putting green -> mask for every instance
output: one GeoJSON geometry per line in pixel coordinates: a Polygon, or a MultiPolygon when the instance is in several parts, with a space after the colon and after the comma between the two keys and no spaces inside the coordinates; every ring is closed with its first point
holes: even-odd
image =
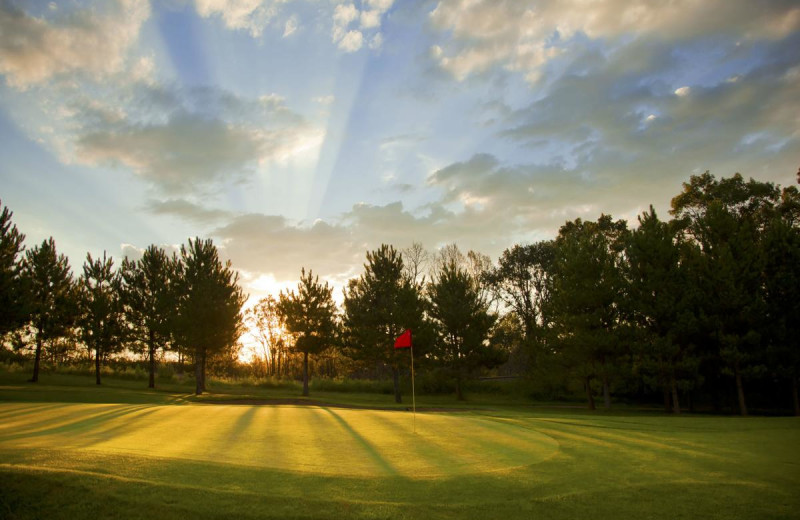
{"type": "Polygon", "coordinates": [[[465,413],[421,413],[416,416],[416,434],[412,429],[412,414],[402,412],[299,406],[196,405],[176,406],[109,404],[43,404],[14,403],[0,405],[0,448],[44,448],[144,454],[148,456],[256,466],[305,473],[348,476],[397,476],[427,478],[473,473],[497,472],[541,462],[559,451],[558,443],[548,435],[512,422],[499,422],[486,417],[465,413]]]}

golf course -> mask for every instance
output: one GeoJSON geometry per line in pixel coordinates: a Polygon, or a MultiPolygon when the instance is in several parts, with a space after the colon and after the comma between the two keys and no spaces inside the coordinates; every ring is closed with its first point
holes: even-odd
{"type": "Polygon", "coordinates": [[[391,410],[384,395],[322,393],[307,401],[291,397],[284,391],[253,389],[213,392],[199,399],[177,387],[146,391],[133,382],[110,380],[100,389],[86,376],[54,376],[35,386],[26,383],[22,374],[3,374],[0,380],[0,514],[4,518],[601,518],[796,518],[800,507],[800,420],[790,417],[672,416],[625,407],[607,412],[590,412],[567,405],[527,405],[479,402],[446,407],[451,397],[423,399],[416,417],[403,407],[391,410]]]}

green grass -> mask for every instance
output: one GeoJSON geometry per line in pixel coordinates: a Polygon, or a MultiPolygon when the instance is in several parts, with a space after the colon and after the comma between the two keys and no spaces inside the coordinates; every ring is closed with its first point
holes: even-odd
{"type": "MultiPolygon", "coordinates": [[[[99,389],[87,377],[48,376],[38,385],[26,384],[20,375],[0,373],[0,518],[593,518],[797,518],[800,506],[800,421],[796,418],[669,416],[626,409],[603,413],[548,407],[523,407],[508,401],[490,402],[485,396],[467,403],[462,411],[417,413],[415,434],[411,414],[400,410],[367,410],[328,406],[264,406],[209,404],[208,400],[298,398],[294,389],[215,388],[213,395],[196,400],[181,384],[149,392],[138,382],[110,379],[99,389]]],[[[391,405],[390,396],[375,394],[328,394],[312,396],[324,403],[391,405]]],[[[420,404],[454,407],[453,399],[443,395],[420,404]]]]}

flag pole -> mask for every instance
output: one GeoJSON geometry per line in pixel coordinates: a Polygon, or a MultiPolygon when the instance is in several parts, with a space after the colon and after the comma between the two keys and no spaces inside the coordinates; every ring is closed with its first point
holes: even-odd
{"type": "Polygon", "coordinates": [[[416,414],[415,399],[414,376],[413,350],[413,349],[413,342],[410,348],[411,362],[412,388],[412,398],[413,420],[413,430],[416,434],[416,414]]]}

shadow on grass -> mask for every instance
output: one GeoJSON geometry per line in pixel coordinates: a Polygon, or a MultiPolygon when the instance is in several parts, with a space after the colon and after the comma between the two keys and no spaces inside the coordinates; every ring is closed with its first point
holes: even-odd
{"type": "Polygon", "coordinates": [[[325,411],[333,417],[352,437],[365,451],[369,456],[383,471],[392,476],[397,476],[398,472],[380,453],[374,446],[349,425],[350,424],[334,411],[326,407],[319,408],[325,411]]]}

